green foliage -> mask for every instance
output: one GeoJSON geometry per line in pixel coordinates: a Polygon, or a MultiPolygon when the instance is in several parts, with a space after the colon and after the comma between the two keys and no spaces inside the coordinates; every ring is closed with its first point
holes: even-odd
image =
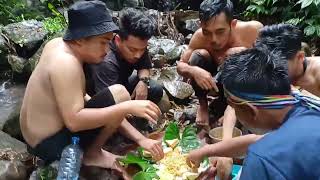
{"type": "Polygon", "coordinates": [[[164,140],[167,140],[180,139],[179,128],[177,123],[171,122],[170,123],[167,127],[165,131],[164,140]]]}
{"type": "Polygon", "coordinates": [[[10,23],[19,22],[23,20],[33,19],[40,20],[44,19],[44,16],[41,10],[37,9],[33,7],[28,7],[25,0],[0,0],[0,24],[6,25],[10,23]]]}
{"type": "Polygon", "coordinates": [[[182,135],[180,143],[181,148],[182,146],[183,153],[187,153],[192,150],[196,149],[200,147],[200,141],[197,137],[196,130],[196,128],[190,125],[186,127],[183,132],[182,135]]]}
{"type": "Polygon", "coordinates": [[[126,166],[131,165],[138,165],[141,169],[141,171],[140,171],[134,175],[133,180],[151,180],[158,177],[156,173],[157,169],[152,165],[152,162],[144,158],[140,155],[141,156],[137,156],[133,154],[129,153],[123,158],[119,160],[122,164],[126,166]]]}
{"type": "Polygon", "coordinates": [[[57,172],[58,173],[56,169],[50,166],[46,166],[48,167],[44,167],[40,168],[40,169],[37,173],[37,179],[44,180],[55,180],[57,176],[57,172]]]}
{"type": "Polygon", "coordinates": [[[66,26],[66,23],[64,18],[60,16],[55,16],[57,17],[50,17],[45,19],[44,22],[44,28],[51,34],[53,34],[64,30],[66,26]]]}
{"type": "Polygon", "coordinates": [[[284,1],[276,0],[240,0],[240,2],[244,3],[248,6],[245,11],[242,15],[247,18],[267,19],[271,22],[263,22],[268,24],[271,23],[279,23],[281,22],[290,23],[301,27],[304,31],[305,36],[314,37],[320,36],[320,0],[288,0],[284,1]]]}

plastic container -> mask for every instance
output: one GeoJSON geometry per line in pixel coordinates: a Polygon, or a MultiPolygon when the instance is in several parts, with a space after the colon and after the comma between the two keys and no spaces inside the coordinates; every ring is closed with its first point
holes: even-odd
{"type": "Polygon", "coordinates": [[[83,153],[79,145],[80,138],[76,137],[72,137],[72,144],[69,145],[65,147],[62,153],[59,165],[58,175],[57,180],[78,180],[82,161],[83,153]]]}

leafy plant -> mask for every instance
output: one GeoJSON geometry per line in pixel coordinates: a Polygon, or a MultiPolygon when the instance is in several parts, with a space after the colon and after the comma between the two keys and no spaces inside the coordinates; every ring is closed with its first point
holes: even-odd
{"type": "Polygon", "coordinates": [[[165,131],[164,140],[167,140],[180,139],[180,137],[179,128],[177,123],[171,122],[167,127],[165,131]]]}
{"type": "Polygon", "coordinates": [[[261,20],[266,20],[265,24],[275,23],[279,23],[283,22],[293,24],[298,26],[302,28],[305,35],[311,37],[315,37],[320,36],[320,0],[288,0],[284,1],[276,0],[241,0],[239,1],[247,5],[246,10],[241,14],[246,18],[255,18],[261,20]]]}
{"type": "Polygon", "coordinates": [[[53,33],[59,32],[64,30],[66,26],[66,22],[65,22],[64,18],[60,17],[62,16],[57,16],[55,17],[50,17],[45,19],[43,23],[44,23],[44,28],[51,34],[55,34],[53,33]]]}
{"type": "Polygon", "coordinates": [[[183,132],[182,135],[180,143],[181,148],[182,146],[183,153],[187,153],[192,150],[196,149],[200,147],[200,141],[197,137],[196,130],[196,128],[190,125],[186,127],[183,132]]]}

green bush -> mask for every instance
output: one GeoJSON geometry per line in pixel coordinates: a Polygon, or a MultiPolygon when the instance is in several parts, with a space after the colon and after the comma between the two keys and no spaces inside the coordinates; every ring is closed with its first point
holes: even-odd
{"type": "Polygon", "coordinates": [[[320,36],[320,0],[285,0],[287,1],[279,0],[239,0],[247,6],[246,10],[241,14],[247,18],[256,18],[260,20],[264,20],[266,24],[278,23],[282,22],[289,23],[296,25],[300,27],[304,30],[304,34],[309,37],[315,38],[320,36]]]}
{"type": "Polygon", "coordinates": [[[44,13],[40,10],[42,9],[37,9],[32,7],[28,7],[25,1],[23,0],[0,0],[0,24],[6,25],[10,23],[19,22],[23,20],[33,19],[40,20],[44,19],[44,13]]]}

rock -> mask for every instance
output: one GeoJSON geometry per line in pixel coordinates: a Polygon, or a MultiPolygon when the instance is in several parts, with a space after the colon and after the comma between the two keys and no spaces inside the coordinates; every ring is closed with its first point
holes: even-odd
{"type": "Polygon", "coordinates": [[[167,81],[169,82],[182,80],[184,78],[177,73],[177,69],[176,66],[172,66],[174,67],[167,67],[162,69],[158,72],[153,77],[159,84],[163,85],[163,82],[167,81]]]}
{"type": "Polygon", "coordinates": [[[0,152],[2,152],[7,149],[10,149],[15,152],[19,153],[23,153],[27,152],[27,149],[25,144],[13,138],[7,134],[2,131],[0,131],[0,137],[1,141],[0,142],[0,152]]]}
{"type": "Polygon", "coordinates": [[[200,20],[198,19],[189,19],[191,20],[186,20],[185,23],[185,29],[191,31],[193,33],[198,29],[200,28],[200,20]]]}
{"type": "Polygon", "coordinates": [[[6,81],[8,82],[1,83],[0,90],[0,130],[2,130],[14,137],[18,138],[22,138],[21,134],[19,122],[19,117],[20,109],[25,90],[25,85],[14,85],[10,84],[10,82],[6,81]]]}
{"type": "Polygon", "coordinates": [[[13,23],[8,25],[3,28],[3,33],[15,44],[15,48],[17,51],[18,55],[22,57],[27,58],[31,57],[41,45],[43,41],[48,34],[48,32],[44,29],[43,24],[44,23],[34,20],[27,20],[29,21],[24,21],[16,23],[13,23]]]}
{"type": "Polygon", "coordinates": [[[173,65],[176,61],[180,59],[182,53],[187,49],[187,45],[181,45],[177,47],[176,47],[171,51],[167,54],[167,60],[168,58],[167,62],[168,64],[173,65]]]}
{"type": "Polygon", "coordinates": [[[14,55],[8,55],[8,61],[11,66],[12,70],[15,72],[20,74],[23,73],[24,68],[27,63],[27,60],[21,57],[14,55]]]}
{"type": "Polygon", "coordinates": [[[153,37],[149,39],[148,44],[148,49],[151,56],[153,57],[157,54],[161,54],[163,55],[168,53],[174,49],[177,45],[176,45],[175,41],[174,41],[170,39],[158,39],[154,37],[153,37]]]}
{"type": "Polygon", "coordinates": [[[19,161],[6,161],[0,160],[0,179],[3,180],[20,180],[27,179],[27,170],[23,163],[22,163],[19,161]]]}
{"type": "Polygon", "coordinates": [[[27,149],[25,144],[11,137],[7,134],[1,131],[0,132],[0,140],[1,138],[0,145],[0,179],[7,180],[16,180],[27,179],[27,175],[29,171],[30,173],[34,167],[34,160],[33,156],[28,153],[27,154],[27,149]]]}
{"type": "Polygon", "coordinates": [[[186,11],[175,11],[174,16],[174,21],[177,28],[179,32],[183,34],[185,36],[191,33],[193,33],[200,27],[199,16],[199,12],[197,11],[188,10],[186,11]]]}
{"type": "Polygon", "coordinates": [[[1,28],[2,28],[0,25],[0,71],[6,70],[10,68],[10,65],[7,60],[8,51],[8,47],[7,47],[5,38],[1,35],[1,28]]]}
{"type": "Polygon", "coordinates": [[[153,68],[160,68],[164,67],[164,66],[167,62],[166,56],[165,55],[157,54],[152,58],[153,68]]]}
{"type": "Polygon", "coordinates": [[[189,101],[189,97],[194,93],[194,91],[191,85],[187,83],[180,81],[173,81],[167,82],[169,81],[164,81],[163,83],[164,87],[168,93],[173,99],[177,104],[181,104],[185,103],[189,101]]]}
{"type": "Polygon", "coordinates": [[[171,102],[170,104],[169,98],[166,92],[164,90],[163,92],[163,96],[158,104],[157,104],[160,109],[162,113],[164,113],[168,112],[171,107],[171,102]]]}
{"type": "Polygon", "coordinates": [[[191,40],[193,34],[188,34],[185,38],[185,43],[188,44],[189,44],[189,43],[191,40]]]}

